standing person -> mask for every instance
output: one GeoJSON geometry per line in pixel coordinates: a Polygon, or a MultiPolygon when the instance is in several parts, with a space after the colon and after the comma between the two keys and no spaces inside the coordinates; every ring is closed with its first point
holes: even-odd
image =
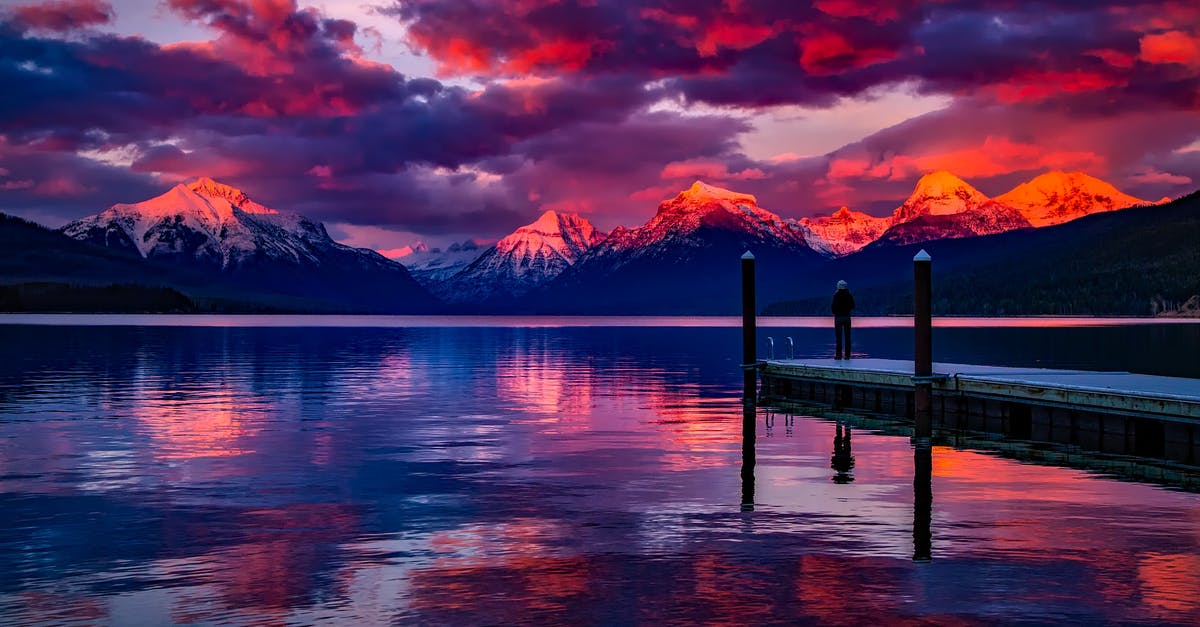
{"type": "Polygon", "coordinates": [[[831,309],[834,316],[836,341],[835,359],[843,359],[843,344],[845,348],[844,356],[848,360],[851,356],[851,313],[855,306],[853,297],[848,289],[847,281],[841,280],[837,284],[837,289],[833,297],[831,309]]]}

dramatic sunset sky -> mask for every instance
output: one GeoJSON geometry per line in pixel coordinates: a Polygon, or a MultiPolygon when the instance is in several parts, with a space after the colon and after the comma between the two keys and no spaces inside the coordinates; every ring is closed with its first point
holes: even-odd
{"type": "Polygon", "coordinates": [[[433,243],[503,235],[548,209],[580,212],[604,229],[644,223],[660,200],[700,179],[758,195],[761,205],[790,218],[829,212],[841,205],[880,214],[897,206],[923,171],[948,168],[992,196],[1049,169],[1084,170],[1140,198],[1174,196],[1200,188],[1200,3],[1086,0],[943,2],[818,0],[810,5],[790,0],[172,0],[0,0],[0,209],[55,226],[120,202],[148,199],[182,180],[204,175],[238,186],[266,205],[324,220],[335,237],[359,246],[394,248],[420,239],[433,243]]]}

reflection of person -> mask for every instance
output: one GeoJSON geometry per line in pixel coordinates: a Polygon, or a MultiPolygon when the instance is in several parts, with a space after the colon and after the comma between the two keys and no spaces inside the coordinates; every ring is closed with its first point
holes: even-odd
{"type": "Polygon", "coordinates": [[[842,425],[838,423],[834,440],[834,450],[831,459],[831,468],[836,471],[833,481],[840,484],[844,484],[854,481],[853,477],[850,473],[855,463],[851,448],[851,430],[848,425],[844,431],[842,425]]]}
{"type": "Polygon", "coordinates": [[[837,289],[833,297],[831,308],[835,323],[836,346],[835,353],[835,359],[843,359],[843,344],[845,348],[844,356],[848,360],[851,356],[851,313],[855,306],[853,297],[848,289],[848,284],[843,279],[837,282],[837,289]]]}

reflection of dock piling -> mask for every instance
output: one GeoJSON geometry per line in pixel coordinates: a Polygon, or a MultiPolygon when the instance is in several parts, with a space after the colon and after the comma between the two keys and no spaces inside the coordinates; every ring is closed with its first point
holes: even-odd
{"type": "Polygon", "coordinates": [[[757,361],[756,348],[757,340],[756,317],[755,272],[755,257],[748,251],[741,257],[743,332],[743,355],[742,368],[744,372],[743,421],[743,461],[741,473],[742,485],[742,510],[753,510],[754,496],[754,481],[757,399],[757,361]]]}
{"type": "Polygon", "coordinates": [[[932,558],[932,537],[931,528],[932,506],[932,448],[927,444],[918,444],[914,451],[914,518],[913,529],[914,549],[913,560],[917,562],[929,562],[932,558]]]}

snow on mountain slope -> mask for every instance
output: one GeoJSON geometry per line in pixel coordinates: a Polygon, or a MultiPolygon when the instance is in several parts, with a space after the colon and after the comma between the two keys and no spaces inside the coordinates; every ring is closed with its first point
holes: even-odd
{"type": "Polygon", "coordinates": [[[656,215],[643,226],[631,229],[618,226],[594,254],[604,256],[609,255],[640,256],[668,251],[676,247],[692,247],[704,243],[696,234],[704,228],[737,234],[749,241],[769,242],[774,245],[791,245],[808,248],[802,230],[779,216],[758,206],[755,196],[735,192],[696,181],[691,187],[659,205],[656,215]]]}
{"type": "Polygon", "coordinates": [[[401,265],[369,249],[354,248],[333,241],[322,224],[298,215],[275,211],[250,199],[240,190],[204,177],[189,184],[177,185],[160,196],[138,203],[116,205],[98,214],[68,224],[60,231],[72,238],[113,248],[147,259],[168,262],[209,273],[215,270],[240,286],[259,292],[317,299],[329,306],[352,310],[397,312],[430,309],[434,302],[401,265]]]}
{"type": "Polygon", "coordinates": [[[857,251],[878,239],[890,225],[890,219],[885,217],[876,217],[860,212],[853,211],[844,206],[830,216],[820,216],[800,219],[797,223],[810,247],[819,252],[828,256],[838,257],[847,255],[857,251]]]}
{"type": "Polygon", "coordinates": [[[990,200],[986,195],[956,176],[944,170],[927,174],[921,177],[907,200],[892,213],[892,225],[903,223],[924,215],[950,215],[978,209],[990,200]]]}
{"type": "Polygon", "coordinates": [[[131,251],[145,258],[164,258],[229,268],[258,255],[298,261],[317,262],[316,248],[341,247],[331,239],[322,225],[297,215],[280,213],[250,200],[240,190],[203,178],[187,185],[180,184],[159,196],[139,203],[118,204],[96,215],[81,219],[65,226],[61,232],[73,238],[131,251]]]}
{"type": "Polygon", "coordinates": [[[1022,213],[1016,208],[989,198],[961,179],[945,170],[923,175],[908,199],[892,213],[890,226],[876,241],[899,245],[942,239],[950,239],[992,234],[1032,226],[1022,213]]]}
{"type": "Polygon", "coordinates": [[[682,311],[716,314],[736,311],[739,304],[736,297],[741,278],[738,258],[749,249],[758,259],[764,274],[757,287],[762,298],[769,299],[788,292],[792,273],[805,271],[823,262],[821,256],[809,248],[800,226],[758,206],[756,197],[699,182],[660,204],[655,215],[643,225],[635,228],[617,227],[606,239],[546,286],[529,295],[528,301],[539,310],[563,313],[664,313],[682,311]]]}
{"type": "Polygon", "coordinates": [[[403,264],[418,282],[427,287],[431,287],[448,279],[478,258],[487,248],[480,240],[467,240],[460,243],[454,243],[446,248],[430,248],[420,243],[412,247],[411,253],[394,259],[403,264]]]}
{"type": "Polygon", "coordinates": [[[511,297],[520,295],[555,278],[603,240],[606,236],[584,218],[575,214],[561,214],[554,211],[545,211],[535,222],[521,227],[501,240],[449,279],[434,288],[444,299],[453,302],[481,301],[494,297],[511,297]]]}
{"type": "Polygon", "coordinates": [[[1089,214],[1116,210],[1131,206],[1155,204],[1123,193],[1110,184],[1081,172],[1052,171],[1041,175],[996,198],[997,201],[1016,208],[1036,227],[1049,226],[1064,223],[1089,214]]]}

